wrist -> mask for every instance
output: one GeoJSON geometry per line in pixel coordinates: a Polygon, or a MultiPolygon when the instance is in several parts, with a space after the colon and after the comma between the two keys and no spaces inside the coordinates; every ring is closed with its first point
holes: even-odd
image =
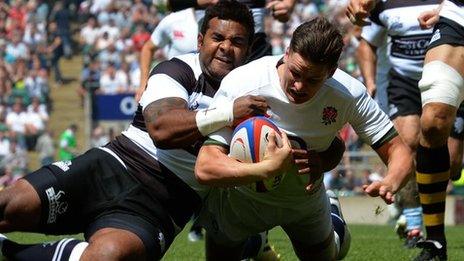
{"type": "Polygon", "coordinates": [[[233,121],[234,117],[233,112],[233,102],[229,102],[224,104],[224,103],[219,107],[207,109],[204,109],[197,111],[195,118],[198,130],[203,136],[207,136],[207,135],[224,127],[228,126],[232,126],[233,121]]]}

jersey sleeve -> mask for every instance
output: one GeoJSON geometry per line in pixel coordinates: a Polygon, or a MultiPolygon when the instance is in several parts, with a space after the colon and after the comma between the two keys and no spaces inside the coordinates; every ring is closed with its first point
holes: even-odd
{"type": "Polygon", "coordinates": [[[184,62],[176,58],[158,64],[152,71],[147,83],[147,87],[141,98],[140,103],[143,109],[152,102],[165,98],[172,97],[177,97],[182,99],[188,101],[189,94],[195,85],[196,81],[194,73],[191,67],[184,62]]]}
{"type": "Polygon", "coordinates": [[[169,36],[168,29],[170,26],[170,16],[168,15],[163,19],[161,20],[154,30],[150,37],[150,39],[155,46],[159,48],[162,48],[169,44],[169,36]]]}
{"type": "Polygon", "coordinates": [[[351,105],[352,107],[349,111],[350,123],[355,131],[362,140],[371,146],[388,134],[393,127],[393,125],[388,116],[383,112],[375,101],[364,91],[359,91],[351,105]]]}
{"type": "Polygon", "coordinates": [[[365,40],[370,44],[376,47],[382,46],[386,41],[387,39],[387,32],[386,28],[380,25],[375,23],[371,23],[370,25],[365,26],[362,28],[361,37],[365,40]]]}

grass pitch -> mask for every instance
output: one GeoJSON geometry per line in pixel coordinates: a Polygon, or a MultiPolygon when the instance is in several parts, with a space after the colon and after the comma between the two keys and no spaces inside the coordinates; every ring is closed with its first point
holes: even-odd
{"type": "MultiPolygon", "coordinates": [[[[352,236],[351,248],[345,260],[358,261],[369,261],[373,260],[377,261],[386,260],[411,260],[420,252],[416,249],[412,250],[405,249],[402,245],[402,241],[399,240],[394,232],[392,227],[384,226],[349,225],[352,236]]],[[[203,241],[192,243],[187,240],[188,229],[185,229],[176,239],[163,260],[175,261],[180,260],[204,260],[203,241]]],[[[451,261],[457,261],[464,260],[464,226],[456,226],[452,227],[447,227],[448,245],[448,259],[451,261]]],[[[288,238],[280,228],[276,228],[270,232],[270,242],[282,256],[282,260],[297,260],[294,254],[288,238]]],[[[13,240],[23,243],[32,243],[57,240],[56,237],[25,233],[11,233],[6,235],[13,240]]]]}

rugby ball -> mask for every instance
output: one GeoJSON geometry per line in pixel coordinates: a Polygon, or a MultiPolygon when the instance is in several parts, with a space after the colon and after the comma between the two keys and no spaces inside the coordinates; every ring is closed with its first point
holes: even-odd
{"type": "MultiPolygon", "coordinates": [[[[259,162],[263,159],[267,144],[268,144],[268,136],[271,130],[276,131],[277,143],[278,147],[282,145],[281,138],[281,134],[279,129],[272,121],[265,117],[253,117],[244,121],[237,126],[234,131],[231,139],[229,156],[241,162],[248,163],[255,163],[259,162]]],[[[282,179],[282,174],[271,179],[260,181],[250,185],[250,188],[258,192],[266,192],[276,188],[280,183],[282,179]]]]}

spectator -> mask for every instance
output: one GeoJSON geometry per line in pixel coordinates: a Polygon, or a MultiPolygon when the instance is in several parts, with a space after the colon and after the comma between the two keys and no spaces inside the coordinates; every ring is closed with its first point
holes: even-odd
{"type": "Polygon", "coordinates": [[[92,48],[94,47],[100,33],[100,31],[98,27],[97,20],[93,17],[89,17],[89,18],[86,24],[80,31],[80,39],[79,41],[81,45],[83,52],[84,56],[85,55],[91,52],[92,48]]]}
{"type": "Polygon", "coordinates": [[[101,147],[107,144],[110,140],[108,136],[105,132],[102,126],[96,126],[92,132],[92,138],[91,136],[90,146],[93,147],[101,147]]]}
{"type": "Polygon", "coordinates": [[[76,124],[72,124],[60,135],[59,142],[59,160],[64,161],[73,159],[77,154],[77,145],[76,138],[75,136],[78,128],[76,124]]]}
{"type": "Polygon", "coordinates": [[[23,107],[22,100],[19,98],[15,100],[15,102],[12,107],[12,110],[7,113],[6,118],[6,123],[8,127],[8,129],[14,132],[15,137],[17,137],[17,141],[20,145],[23,148],[27,147],[26,146],[24,138],[25,132],[25,126],[27,118],[27,116],[23,109],[23,107]]]}
{"type": "Polygon", "coordinates": [[[5,61],[11,64],[13,63],[19,58],[27,59],[28,57],[29,50],[27,46],[23,41],[22,43],[22,32],[19,30],[15,30],[12,35],[10,44],[7,44],[5,52],[6,52],[5,61]]]}
{"type": "Polygon", "coordinates": [[[64,7],[63,1],[56,1],[53,9],[50,15],[51,21],[55,22],[57,27],[57,32],[61,40],[62,44],[63,51],[66,58],[70,58],[72,54],[72,44],[70,28],[70,19],[71,15],[68,9],[64,7]]]}
{"type": "Polygon", "coordinates": [[[49,25],[48,38],[48,51],[51,56],[51,69],[52,67],[54,73],[55,81],[58,85],[62,85],[63,83],[63,79],[59,63],[60,60],[64,54],[63,43],[63,41],[57,29],[57,26],[55,22],[51,22],[49,25]]]}
{"type": "Polygon", "coordinates": [[[126,81],[127,77],[124,79],[121,75],[117,75],[115,67],[111,62],[101,77],[99,82],[100,86],[98,92],[104,94],[115,94],[120,93],[127,92],[127,88],[128,86],[126,81]]]}
{"type": "Polygon", "coordinates": [[[50,130],[45,130],[39,137],[37,141],[35,149],[38,153],[39,154],[40,164],[43,166],[53,163],[54,159],[55,152],[55,148],[53,140],[53,132],[50,130]]]}

